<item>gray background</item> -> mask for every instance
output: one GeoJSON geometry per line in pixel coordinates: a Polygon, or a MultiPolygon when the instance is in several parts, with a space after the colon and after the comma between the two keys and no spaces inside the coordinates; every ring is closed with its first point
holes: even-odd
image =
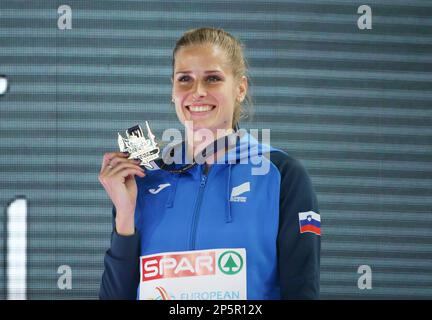
{"type": "MultiPolygon", "coordinates": [[[[203,26],[222,27],[239,38],[246,44],[246,56],[250,64],[251,92],[255,101],[255,117],[253,122],[241,124],[246,128],[271,128],[272,145],[282,148],[306,165],[318,194],[323,222],[321,282],[321,298],[432,298],[432,171],[432,91],[432,1],[254,1],[99,1],[18,1],[0,0],[0,74],[8,74],[11,86],[10,93],[0,100],[0,230],[4,230],[6,204],[20,194],[28,198],[28,299],[96,298],[111,229],[110,202],[97,178],[103,153],[117,149],[116,134],[139,121],[149,120],[158,135],[165,128],[179,126],[170,102],[171,51],[177,38],[187,29],[203,26]],[[64,264],[70,265],[73,272],[73,290],[60,291],[57,287],[57,267],[64,264]],[[63,4],[71,5],[73,12],[73,30],[57,30],[58,7],[63,4]],[[371,5],[373,15],[373,30],[359,30],[357,8],[363,4],[371,5]],[[357,268],[365,263],[373,270],[373,290],[359,290],[357,268]]],[[[6,298],[4,272],[0,277],[0,298],[6,298]]],[[[0,233],[0,247],[3,251],[5,233],[0,233]]],[[[4,255],[2,250],[0,265],[4,270],[4,255]]]]}

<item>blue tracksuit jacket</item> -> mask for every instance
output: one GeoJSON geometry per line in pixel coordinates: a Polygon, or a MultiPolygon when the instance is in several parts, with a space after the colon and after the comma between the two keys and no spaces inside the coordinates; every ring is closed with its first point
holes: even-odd
{"type": "Polygon", "coordinates": [[[319,299],[320,259],[321,236],[311,232],[300,232],[299,213],[311,211],[319,214],[316,196],[305,168],[296,159],[277,149],[259,144],[250,134],[245,134],[234,148],[225,155],[226,163],[211,165],[209,172],[204,172],[204,165],[197,165],[186,173],[175,174],[162,170],[148,171],[145,178],[136,177],[138,192],[135,216],[136,233],[131,236],[121,236],[116,233],[114,223],[110,249],[106,252],[104,262],[105,268],[102,279],[99,295],[101,299],[136,299],[139,280],[139,256],[165,252],[225,248],[247,248],[247,298],[259,300],[268,299],[319,299]],[[248,184],[248,191],[241,194],[241,201],[231,195],[234,187],[248,184]],[[267,174],[254,174],[253,168],[267,174]]]}

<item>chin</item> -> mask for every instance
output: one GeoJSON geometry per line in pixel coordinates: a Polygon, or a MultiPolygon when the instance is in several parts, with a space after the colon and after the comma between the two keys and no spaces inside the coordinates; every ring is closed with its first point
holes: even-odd
{"type": "Polygon", "coordinates": [[[193,131],[196,131],[200,130],[205,129],[213,131],[214,129],[212,125],[208,124],[198,121],[192,121],[193,123],[193,131]]]}

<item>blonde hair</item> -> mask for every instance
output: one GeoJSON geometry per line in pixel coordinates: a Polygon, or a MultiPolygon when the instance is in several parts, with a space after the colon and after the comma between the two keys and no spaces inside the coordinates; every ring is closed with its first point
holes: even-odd
{"type": "MultiPolygon", "coordinates": [[[[199,28],[186,31],[176,43],[172,56],[172,68],[174,74],[175,62],[175,56],[178,50],[185,47],[196,45],[212,44],[223,50],[225,52],[229,66],[232,72],[235,82],[238,83],[244,75],[250,83],[250,81],[247,75],[248,69],[248,65],[243,53],[244,45],[236,38],[224,30],[220,29],[206,27],[204,28],[199,28]]],[[[234,109],[232,128],[236,128],[237,124],[242,119],[250,118],[253,105],[251,97],[248,90],[244,100],[241,102],[236,101],[234,109]],[[248,109],[246,109],[243,102],[247,102],[248,109]]]]}

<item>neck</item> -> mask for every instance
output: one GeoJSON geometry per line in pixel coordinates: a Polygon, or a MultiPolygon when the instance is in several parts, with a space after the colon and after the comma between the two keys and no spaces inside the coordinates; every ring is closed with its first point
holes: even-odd
{"type": "MultiPolygon", "coordinates": [[[[198,158],[203,150],[212,143],[216,140],[220,139],[234,132],[234,129],[219,129],[215,132],[207,129],[205,130],[187,131],[187,152],[189,157],[198,158]]],[[[222,156],[227,152],[226,148],[220,148],[219,150],[215,150],[214,154],[210,156],[205,159],[205,163],[208,165],[215,163],[218,158],[222,156]]]]}

